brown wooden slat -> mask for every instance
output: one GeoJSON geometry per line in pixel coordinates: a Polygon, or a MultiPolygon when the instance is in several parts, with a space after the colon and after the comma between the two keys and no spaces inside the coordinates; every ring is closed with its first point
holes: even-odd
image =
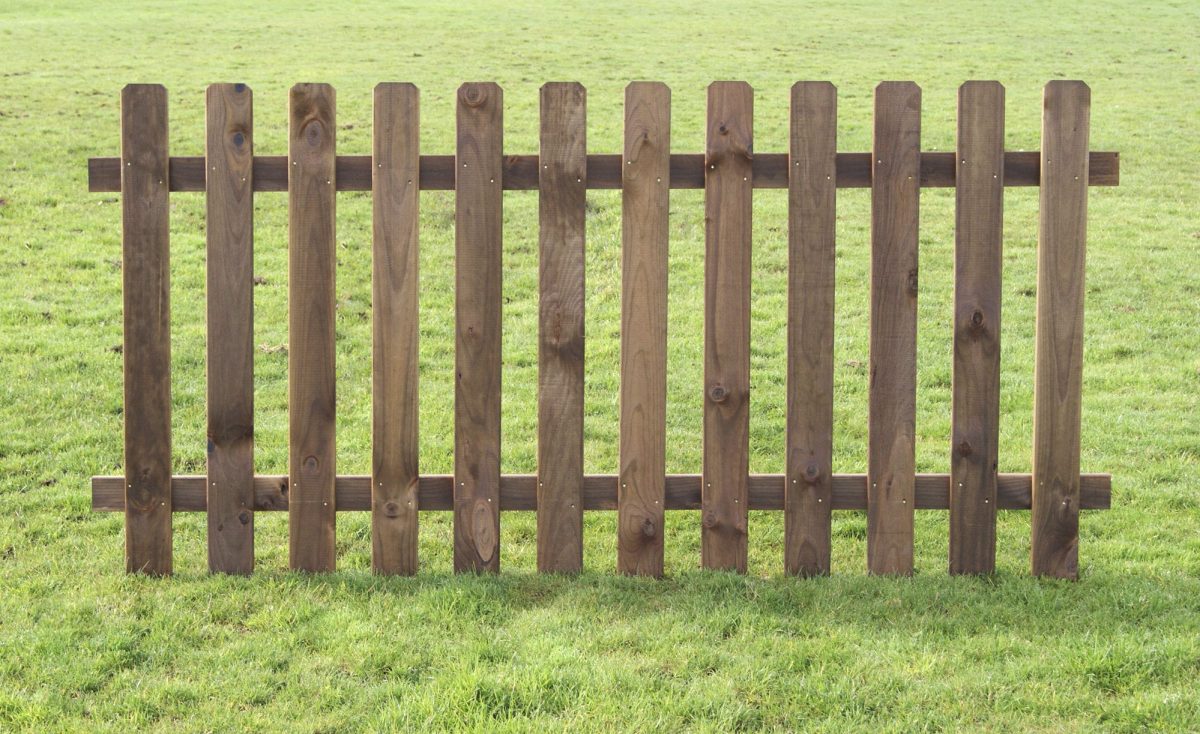
{"type": "Polygon", "coordinates": [[[747,480],[749,465],[749,376],[752,185],[753,90],[746,82],[715,82],[708,87],[708,117],[706,155],[705,350],[702,521],[701,555],[703,568],[747,571],[747,480]]]}
{"type": "MultiPolygon", "coordinates": [[[[502,475],[501,482],[501,511],[533,511],[537,507],[536,477],[529,475],[502,475]]],[[[664,507],[668,510],[699,510],[701,505],[701,475],[666,475],[664,507]]],[[[867,508],[866,474],[835,474],[832,478],[833,509],[862,511],[867,508]]],[[[748,479],[750,510],[782,510],[784,503],[784,475],[752,475],[748,479]]],[[[999,474],[997,482],[997,505],[999,510],[1029,510],[1031,505],[1031,474],[999,474]]],[[[371,478],[367,476],[344,475],[336,477],[337,509],[341,511],[366,511],[371,509],[371,478]]],[[[585,475],[583,489],[584,509],[590,511],[616,510],[618,502],[618,475],[585,475]]],[[[453,509],[453,477],[449,475],[425,475],[420,478],[418,488],[421,511],[449,511],[453,509]]],[[[949,505],[949,474],[917,474],[916,479],[916,510],[947,510],[949,505]]],[[[174,512],[202,512],[206,508],[204,476],[180,475],[171,480],[174,512]]],[[[287,476],[262,475],[255,477],[255,511],[288,511],[287,476]]],[[[98,476],[92,478],[92,510],[96,512],[121,512],[124,508],[124,478],[120,476],[98,476]]],[[[1109,510],[1111,503],[1111,477],[1107,474],[1081,474],[1079,478],[1081,510],[1109,510]]]]}
{"type": "Polygon", "coordinates": [[[785,571],[797,575],[829,574],[831,554],[832,467],[833,447],[835,220],[837,109],[837,90],[830,82],[801,82],[792,87],[790,140],[792,161],[789,202],[788,364],[787,371],[787,479],[785,487],[785,571]]]}
{"type": "Polygon", "coordinates": [[[625,89],[624,176],[622,195],[622,300],[618,514],[617,569],[620,573],[661,577],[664,569],[665,452],[666,448],[666,393],[671,92],[665,84],[656,82],[633,82],[625,89]]]}
{"type": "Polygon", "coordinates": [[[253,142],[252,91],[244,84],[212,84],[207,89],[206,153],[209,170],[207,178],[207,303],[208,541],[209,569],[214,572],[252,574],[254,567],[254,528],[253,243],[253,142]]]}
{"type": "Polygon", "coordinates": [[[1078,577],[1078,530],[1082,368],[1089,129],[1090,119],[1090,88],[1080,81],[1051,81],[1044,89],[1042,167],[1045,174],[1040,193],[1033,448],[1032,572],[1036,575],[1073,579],[1078,577]]]}
{"type": "Polygon", "coordinates": [[[172,573],[171,475],[172,469],[171,426],[169,279],[168,123],[167,92],[161,85],[127,85],[121,92],[121,159],[125,164],[121,170],[124,316],[124,431],[126,571],[162,575],[172,573]]]}
{"type": "Polygon", "coordinates": [[[913,570],[913,527],[915,456],[915,419],[920,113],[921,89],[913,82],[883,82],[876,88],[871,230],[872,238],[868,474],[868,568],[870,573],[909,575],[913,570]]]}
{"type": "Polygon", "coordinates": [[[335,92],[326,84],[298,84],[291,89],[289,203],[289,459],[291,479],[289,528],[291,569],[307,571],[333,571],[335,567],[335,262],[335,92]]]}
{"type": "Polygon", "coordinates": [[[454,529],[454,567],[456,571],[499,571],[501,330],[502,258],[502,90],[494,83],[466,83],[459,88],[457,98],[456,227],[456,355],[454,529]]]}
{"type": "MultiPolygon", "coordinates": [[[[921,154],[921,186],[925,188],[950,187],[955,186],[955,152],[929,151],[921,154]]],[[[788,187],[788,155],[784,153],[760,153],[753,156],[754,188],[781,189],[788,187]]],[[[1038,151],[1008,151],[1005,155],[1005,186],[1039,186],[1040,156],[1038,151]]],[[[868,188],[871,184],[870,152],[842,152],[837,154],[837,187],[842,188],[868,188]]],[[[586,184],[589,189],[617,189],[622,187],[622,156],[618,154],[590,154],[587,163],[589,174],[586,184]]],[[[421,189],[426,190],[454,190],[454,155],[422,155],[420,167],[421,189]]],[[[504,190],[530,190],[538,187],[538,157],[531,155],[506,156],[504,166],[504,190]]],[[[337,165],[338,191],[370,191],[370,156],[338,156],[337,165]]],[[[701,189],[704,185],[703,154],[672,154],[671,159],[671,189],[701,189]]],[[[170,168],[171,191],[204,191],[204,160],[200,157],[172,157],[170,168]]],[[[287,191],[286,156],[256,156],[254,163],[255,191],[287,191]]],[[[119,192],[120,159],[111,157],[88,158],[89,192],[119,192]]],[[[1090,154],[1089,186],[1117,186],[1119,182],[1119,153],[1093,150],[1090,154]]]]}
{"type": "Polygon", "coordinates": [[[996,473],[998,451],[1000,371],[1000,319],[1002,263],[1004,104],[1005,90],[999,82],[969,81],[959,88],[955,269],[955,307],[949,546],[949,569],[951,574],[987,574],[995,571],[996,531],[996,473]]]}
{"type": "Polygon", "coordinates": [[[418,495],[419,457],[418,422],[419,166],[419,92],[414,85],[406,83],[381,83],[374,90],[372,317],[373,340],[372,363],[373,412],[372,417],[372,569],[381,574],[415,574],[418,568],[418,495]]]}
{"type": "Polygon", "coordinates": [[[586,139],[586,90],[576,82],[546,83],[541,89],[541,160],[539,204],[539,334],[537,563],[539,571],[573,573],[582,570],[584,358],[586,139]]]}

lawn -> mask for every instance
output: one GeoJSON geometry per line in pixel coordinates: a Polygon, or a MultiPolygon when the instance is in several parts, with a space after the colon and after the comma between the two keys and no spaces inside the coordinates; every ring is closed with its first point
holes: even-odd
{"type": "MultiPolygon", "coordinates": [[[[729,730],[1200,730],[1200,216],[1200,7],[1187,1],[1067,4],[759,3],[362,3],[331,9],[303,3],[114,3],[7,0],[0,9],[0,632],[0,731],[729,730]],[[673,149],[703,150],[705,87],[714,79],[744,79],[754,86],[756,150],[785,151],[789,86],[798,79],[829,79],[839,87],[839,150],[870,150],[873,87],[883,79],[914,79],[923,89],[922,148],[953,150],[957,86],[970,78],[1000,79],[1007,87],[1007,148],[1038,148],[1042,86],[1052,78],[1080,78],[1092,85],[1092,149],[1122,151],[1121,186],[1090,192],[1082,453],[1083,470],[1113,473],[1113,509],[1082,515],[1079,583],[1030,579],[1028,512],[1001,512],[995,577],[949,578],[945,512],[918,512],[914,578],[866,577],[864,514],[835,514],[833,575],[803,582],[782,575],[782,514],[753,513],[747,576],[699,571],[699,513],[669,514],[664,581],[616,576],[614,512],[586,516],[585,572],[576,578],[538,576],[532,514],[504,514],[501,576],[453,576],[449,514],[421,513],[421,574],[396,580],[371,576],[368,514],[338,517],[339,572],[321,577],[287,572],[286,516],[264,513],[257,519],[257,574],[247,579],[207,575],[203,515],[176,515],[175,577],[151,580],[124,575],[122,516],[90,512],[89,476],[122,472],[120,205],[116,195],[87,193],[86,158],[117,155],[119,89],[128,82],[161,82],[170,90],[172,154],[203,154],[205,85],[243,81],[255,90],[257,152],[285,153],[287,91],[296,81],[326,81],[337,87],[339,153],[370,153],[372,88],[378,81],[414,81],[422,91],[422,150],[453,153],[455,89],[465,80],[495,80],[505,88],[505,150],[536,152],[538,87],[547,80],[580,80],[587,88],[589,150],[621,151],[623,86],[632,79],[661,79],[673,89],[673,149]]],[[[533,472],[536,454],[537,195],[518,191],[505,195],[503,471],[533,472]]],[[[620,286],[620,193],[588,192],[585,470],[616,472],[620,286]]],[[[949,464],[954,191],[922,192],[917,471],[946,472],[949,464]]],[[[751,471],[783,471],[787,194],[760,190],[755,194],[751,471]]],[[[668,472],[700,469],[704,202],[698,191],[672,192],[668,472]]],[[[370,198],[349,192],[338,198],[338,472],[367,473],[370,454],[370,198]]],[[[422,194],[421,393],[422,472],[449,473],[453,443],[453,199],[449,191],[422,194]]],[[[172,197],[172,298],[175,472],[203,473],[205,464],[204,195],[172,197]]],[[[1001,471],[1029,471],[1038,191],[1029,187],[1005,193],[1001,471]]],[[[870,195],[863,189],[838,191],[836,471],[865,470],[870,195]]],[[[286,473],[286,196],[261,193],[256,207],[256,463],[259,473],[286,473]]]]}

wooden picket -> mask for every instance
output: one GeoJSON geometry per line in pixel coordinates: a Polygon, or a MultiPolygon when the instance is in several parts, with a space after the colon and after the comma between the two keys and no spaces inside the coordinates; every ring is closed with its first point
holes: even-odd
{"type": "Polygon", "coordinates": [[[625,103],[624,182],[622,193],[622,302],[620,408],[620,486],[618,492],[618,570],[628,574],[662,576],[664,561],[663,535],[666,503],[666,414],[668,243],[670,170],[670,91],[663,83],[635,82],[627,86],[625,103]]]}
{"type": "Polygon", "coordinates": [[[913,531],[915,446],[916,348],[918,272],[917,267],[920,143],[920,89],[912,82],[884,82],[876,88],[873,155],[871,233],[871,299],[870,344],[867,551],[869,572],[881,574],[911,574],[913,570],[913,531]]]}
{"type": "Polygon", "coordinates": [[[454,550],[455,571],[498,571],[500,566],[499,530],[500,524],[500,430],[502,266],[502,92],[497,84],[464,84],[458,91],[458,127],[456,181],[456,335],[454,550]]]}
{"type": "Polygon", "coordinates": [[[289,504],[290,562],[293,569],[331,572],[335,567],[335,319],[335,100],[333,88],[322,84],[299,84],[290,93],[289,266],[289,504]]]}
{"type": "Polygon", "coordinates": [[[124,338],[125,494],[126,566],[129,572],[172,573],[171,428],[169,278],[168,126],[166,89],[159,85],[129,85],[123,90],[121,102],[121,190],[123,245],[124,338]]]}
{"type": "Polygon", "coordinates": [[[418,433],[419,153],[419,93],[414,85],[383,83],[375,88],[372,293],[373,332],[372,507],[372,568],[384,574],[412,574],[417,571],[419,451],[418,433]]]}
{"type": "Polygon", "coordinates": [[[959,89],[958,164],[956,195],[955,303],[950,516],[950,573],[991,573],[995,563],[996,495],[996,467],[998,460],[1002,238],[1004,110],[1004,88],[997,82],[967,82],[959,89]]]}
{"type": "Polygon", "coordinates": [[[125,512],[127,571],[166,574],[172,571],[171,512],[207,511],[210,571],[248,574],[254,567],[254,512],[288,511],[292,569],[330,572],[336,565],[335,522],[338,511],[372,511],[372,569],[384,575],[417,572],[419,511],[454,511],[454,570],[499,571],[501,511],[536,510],[538,570],[573,573],[583,569],[583,511],[617,510],[617,570],[661,577],[666,510],[700,510],[702,566],[746,572],[749,510],[784,511],[784,571],[803,576],[830,573],[833,510],[867,511],[867,571],[905,575],[914,571],[914,511],[949,509],[951,574],[995,571],[997,509],[1032,509],[1032,570],[1037,575],[1077,578],[1079,510],[1109,507],[1111,477],[1080,473],[1083,296],[1087,190],[1118,183],[1118,154],[1089,151],[1090,91],[1082,82],[1052,82],[1046,87],[1041,152],[1004,152],[1004,88],[996,82],[968,82],[959,89],[958,149],[949,153],[920,151],[920,89],[912,82],[885,82],[876,89],[874,143],[871,153],[837,152],[837,97],[829,82],[800,82],[792,88],[788,153],[753,153],[753,90],[743,82],[716,82],[709,87],[706,153],[670,153],[670,91],[662,83],[638,82],[627,87],[623,154],[586,153],[586,90],[570,81],[541,88],[541,154],[505,157],[502,140],[503,91],[493,83],[466,83],[458,90],[456,155],[421,155],[419,147],[419,93],[411,83],[380,84],[376,89],[372,155],[337,156],[334,90],[326,84],[299,84],[291,90],[289,156],[255,156],[251,91],[243,85],[215,84],[208,89],[206,156],[168,158],[166,91],[157,85],[129,85],[122,93],[121,158],[89,160],[90,190],[122,192],[125,320],[125,476],[93,478],[93,509],[125,512]],[[206,476],[171,476],[168,191],[207,191],[208,277],[209,462],[206,476]],[[336,191],[372,191],[373,418],[371,475],[336,474],[334,337],[336,191]],[[500,471],[503,190],[539,190],[540,252],[537,474],[511,476],[500,471]],[[704,187],[706,223],[702,474],[665,473],[669,191],[704,187]],[[749,474],[751,227],[753,189],[788,189],[787,431],[784,474],[749,474]],[[1041,196],[1032,474],[998,473],[1001,257],[1003,188],[1037,185],[1041,196]],[[950,473],[916,473],[918,214],[921,187],[956,187],[954,359],[950,473]],[[456,191],[455,442],[453,475],[420,475],[418,433],[419,190],[456,191]],[[585,196],[588,189],[622,188],[622,289],[619,474],[584,474],[585,196]],[[872,200],[869,430],[866,474],[834,474],[835,189],[870,187],[872,200]],[[289,192],[289,476],[254,475],[253,338],[253,200],[257,191],[289,192]]]}
{"type": "Polygon", "coordinates": [[[832,480],[833,471],[835,210],[836,186],[836,88],[829,82],[802,82],[793,86],[790,137],[792,163],[789,193],[789,244],[787,414],[787,465],[785,491],[785,570],[798,575],[827,575],[831,562],[832,480]]]}
{"type": "Polygon", "coordinates": [[[210,445],[208,454],[209,510],[207,514],[210,571],[247,574],[254,570],[253,486],[254,474],[253,303],[253,151],[252,92],[243,84],[214,84],[207,89],[207,136],[206,155],[209,165],[206,208],[207,218],[208,437],[210,445]]]}

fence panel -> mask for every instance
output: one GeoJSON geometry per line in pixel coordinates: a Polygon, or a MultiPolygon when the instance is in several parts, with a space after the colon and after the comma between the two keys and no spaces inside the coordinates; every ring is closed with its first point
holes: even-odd
{"type": "Polygon", "coordinates": [[[671,94],[664,83],[634,82],[625,88],[624,180],[622,190],[622,298],[618,515],[618,570],[623,573],[657,577],[662,575],[664,558],[667,336],[671,94]]]}
{"type": "Polygon", "coordinates": [[[1033,574],[1075,579],[1078,574],[1078,532],[1085,249],[1090,109],[1090,89],[1079,81],[1056,81],[1048,83],[1044,91],[1037,298],[1033,448],[1032,566],[1033,574]]]}
{"type": "Polygon", "coordinates": [[[412,84],[388,83],[377,85],[374,94],[373,179],[372,336],[373,412],[372,451],[372,568],[384,574],[414,574],[418,567],[419,397],[418,341],[419,249],[419,92],[412,84]]]}
{"type": "Polygon", "coordinates": [[[784,510],[784,571],[802,577],[830,572],[832,510],[867,510],[867,569],[874,574],[912,574],[916,509],[950,509],[950,573],[994,572],[997,509],[1033,509],[1031,568],[1036,575],[1077,577],[1079,510],[1110,507],[1111,477],[1079,472],[1087,187],[1118,185],[1119,154],[1089,151],[1090,92],[1082,82],[1053,82],[1045,88],[1042,151],[1004,151],[1004,88],[996,82],[969,82],[960,87],[958,145],[954,152],[920,152],[921,90],[912,82],[885,82],[876,89],[873,151],[837,153],[837,90],[825,82],[799,82],[792,88],[789,151],[753,153],[753,90],[741,81],[709,86],[705,153],[670,153],[670,89],[645,81],[626,88],[624,153],[586,153],[586,92],[577,82],[543,86],[540,155],[503,154],[503,91],[493,83],[464,84],[458,91],[455,155],[420,155],[418,90],[409,83],[376,87],[372,155],[336,156],[334,89],[302,83],[291,90],[288,156],[254,156],[252,94],[244,85],[217,84],[208,88],[206,156],[168,157],[166,91],[155,85],[129,85],[122,93],[121,157],[89,159],[89,189],[122,192],[125,324],[125,475],[93,478],[93,509],[125,512],[128,571],[171,573],[172,512],[207,511],[210,571],[249,574],[254,568],[254,512],[288,511],[291,569],[326,572],[336,567],[336,512],[371,510],[373,571],[409,575],[418,569],[418,511],[454,511],[454,570],[499,571],[501,511],[537,511],[538,570],[577,573],[583,566],[583,511],[617,510],[617,569],[624,574],[663,575],[665,510],[701,510],[701,564],[706,568],[746,571],[748,510],[784,510]],[[168,191],[207,191],[209,465],[206,476],[171,475],[168,191]],[[950,473],[915,474],[916,360],[919,192],[922,186],[956,187],[954,363],[950,473]],[[501,474],[502,191],[539,190],[538,474],[501,474]],[[785,474],[749,474],[751,222],[754,189],[788,189],[788,298],[785,474]],[[1032,474],[997,474],[1003,188],[1041,185],[1032,474]],[[705,188],[703,465],[701,474],[666,474],[669,191],[673,188],[705,188]],[[372,296],[372,459],[370,476],[335,474],[336,191],[369,191],[373,199],[372,296]],[[586,191],[622,188],[622,282],[619,474],[583,474],[586,191]],[[421,190],[455,190],[455,440],[453,476],[419,474],[419,194],[421,190]],[[872,188],[868,453],[866,474],[833,474],[836,188],[872,188]],[[287,476],[254,475],[253,212],[255,191],[289,192],[289,465],[287,476]]]}
{"type": "Polygon", "coordinates": [[[456,337],[454,567],[456,571],[499,571],[500,475],[502,252],[502,90],[495,83],[469,83],[460,87],[457,98],[456,237],[456,337]]]}
{"type": "Polygon", "coordinates": [[[797,575],[820,575],[829,573],[831,554],[834,368],[833,363],[835,254],[837,104],[835,87],[830,82],[801,82],[792,87],[790,139],[791,159],[788,209],[789,268],[788,291],[787,462],[785,489],[785,571],[797,575]]]}
{"type": "Polygon", "coordinates": [[[968,82],[960,86],[958,120],[958,168],[956,174],[955,310],[952,422],[949,570],[953,574],[994,572],[996,533],[996,480],[998,460],[1002,254],[1004,87],[996,82],[968,82]]]}
{"type": "Polygon", "coordinates": [[[253,140],[252,91],[243,84],[212,84],[207,91],[207,199],[207,303],[208,511],[207,515],[209,567],[212,572],[251,574],[254,566],[254,398],[253,291],[253,140]]]}
{"type": "Polygon", "coordinates": [[[586,178],[586,92],[578,82],[548,83],[541,88],[541,165],[539,195],[539,333],[537,566],[543,572],[579,572],[582,568],[583,541],[582,530],[585,257],[584,244],[586,178]]]}
{"type": "Polygon", "coordinates": [[[291,89],[289,208],[289,460],[291,485],[289,491],[290,564],[293,569],[309,571],[332,571],[335,567],[335,383],[335,92],[326,84],[298,84],[291,89]]]}
{"type": "Polygon", "coordinates": [[[121,94],[121,178],[124,317],[124,429],[126,571],[169,575],[172,571],[171,477],[172,473],[170,363],[169,269],[168,125],[166,89],[160,85],[126,85],[121,94]]]}
{"type": "Polygon", "coordinates": [[[883,82],[876,88],[873,154],[871,234],[872,240],[868,476],[868,569],[873,574],[911,574],[913,570],[913,516],[914,502],[917,295],[918,277],[918,226],[920,163],[920,88],[912,82],[883,82]]]}
{"type": "Polygon", "coordinates": [[[753,91],[746,82],[715,82],[708,88],[708,121],[706,154],[705,343],[705,386],[703,460],[702,563],[705,568],[745,570],[747,561],[747,481],[749,458],[749,370],[752,189],[751,183],[753,91]]]}

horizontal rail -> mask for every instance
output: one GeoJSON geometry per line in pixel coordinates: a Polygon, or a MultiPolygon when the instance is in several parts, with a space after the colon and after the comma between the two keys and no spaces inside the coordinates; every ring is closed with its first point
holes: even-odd
{"type": "MultiPolygon", "coordinates": [[[[504,511],[532,511],[537,509],[537,480],[535,475],[503,475],[500,487],[500,509],[504,511]]],[[[701,475],[686,474],[666,476],[665,508],[669,510],[691,510],[701,508],[701,475]]],[[[177,475],[172,478],[172,508],[178,512],[202,512],[206,510],[206,477],[199,475],[177,475]]],[[[865,510],[867,506],[866,474],[837,474],[832,480],[832,510],[865,510]]],[[[755,510],[783,510],[784,476],[780,474],[758,474],[749,476],[749,507],[755,510]]],[[[370,477],[363,475],[341,475],[336,478],[336,509],[340,511],[366,511],[371,509],[370,477]]],[[[448,511],[453,509],[453,477],[449,475],[427,475],[419,478],[418,503],[421,510],[448,511]]],[[[284,511],[288,509],[287,476],[261,474],[254,479],[255,511],[284,511]]],[[[997,509],[1028,510],[1031,506],[1031,475],[998,474],[997,509]]],[[[617,510],[617,475],[586,475],[583,486],[584,510],[617,510]]],[[[949,474],[917,474],[916,479],[916,509],[949,509],[949,474]]],[[[92,511],[124,511],[124,478],[119,476],[92,477],[92,511]]],[[[1082,474],[1080,478],[1080,505],[1082,509],[1109,509],[1111,496],[1111,476],[1107,474],[1082,474]]]]}
{"type": "MultiPolygon", "coordinates": [[[[371,191],[371,155],[339,155],[336,160],[336,188],[340,191],[371,191]]],[[[1007,151],[1004,158],[1004,182],[1006,186],[1038,186],[1040,181],[1040,151],[1007,151]]],[[[517,155],[504,158],[502,184],[505,190],[536,190],[539,186],[539,155],[517,155]]],[[[752,164],[753,188],[786,189],[788,184],[788,155],[781,153],[755,154],[752,164]]],[[[871,154],[867,152],[844,152],[836,154],[837,187],[842,188],[866,188],[871,186],[871,154]]],[[[622,156],[618,154],[593,154],[587,156],[587,189],[622,189],[622,156]]],[[[202,156],[170,157],[169,185],[170,191],[205,191],[205,164],[202,156]]],[[[425,190],[453,190],[455,182],[454,155],[421,155],[418,186],[425,190]]],[[[921,187],[954,187],[956,177],[955,152],[921,153],[921,187]]],[[[258,191],[287,191],[287,156],[255,156],[253,163],[253,190],[258,191]]],[[[670,158],[670,187],[676,189],[704,189],[704,154],[672,154],[670,158]]],[[[99,157],[88,159],[89,192],[118,192],[120,188],[120,158],[99,157]]],[[[1089,185],[1094,186],[1117,186],[1119,182],[1119,152],[1090,152],[1089,185]]]]}

